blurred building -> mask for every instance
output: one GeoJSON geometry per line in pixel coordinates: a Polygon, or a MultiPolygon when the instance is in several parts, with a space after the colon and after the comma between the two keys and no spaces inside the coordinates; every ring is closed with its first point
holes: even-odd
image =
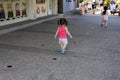
{"type": "Polygon", "coordinates": [[[77,4],[76,3],[77,0],[0,0],[0,26],[3,25],[14,23],[22,21],[32,19],[30,20],[35,19],[42,17],[50,15],[58,14],[62,14],[66,12],[71,11],[75,9],[77,4]]]}

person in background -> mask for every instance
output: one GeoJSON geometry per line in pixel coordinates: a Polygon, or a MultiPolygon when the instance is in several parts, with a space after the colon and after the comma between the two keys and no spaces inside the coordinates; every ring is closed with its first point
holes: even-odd
{"type": "Polygon", "coordinates": [[[106,2],[102,1],[100,4],[100,13],[104,12],[103,11],[104,3],[106,2]]]}
{"type": "Polygon", "coordinates": [[[85,13],[85,4],[86,3],[82,2],[81,7],[81,14],[84,15],[85,13]]]}
{"type": "Polygon", "coordinates": [[[95,14],[96,6],[96,2],[97,1],[93,0],[92,5],[92,13],[95,14]]]}
{"type": "Polygon", "coordinates": [[[108,16],[107,5],[106,7],[105,5],[104,10],[102,13],[102,19],[101,26],[105,26],[103,27],[107,28],[108,22],[108,16]]]}
{"type": "Polygon", "coordinates": [[[114,1],[111,1],[110,6],[110,10],[111,14],[115,15],[114,14],[116,8],[116,5],[114,1]]]}

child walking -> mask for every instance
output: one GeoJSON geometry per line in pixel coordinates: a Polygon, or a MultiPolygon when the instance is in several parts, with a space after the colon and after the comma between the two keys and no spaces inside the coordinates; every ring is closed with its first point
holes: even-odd
{"type": "Polygon", "coordinates": [[[102,14],[102,21],[101,26],[105,26],[103,27],[107,28],[108,22],[108,14],[107,7],[104,7],[104,10],[102,14]]]}
{"type": "Polygon", "coordinates": [[[57,30],[55,34],[55,40],[58,35],[59,40],[60,48],[61,46],[60,52],[63,53],[64,53],[68,43],[67,36],[68,34],[71,39],[72,37],[72,36],[68,30],[67,25],[68,24],[66,19],[64,18],[62,18],[59,20],[59,24],[57,30]]]}

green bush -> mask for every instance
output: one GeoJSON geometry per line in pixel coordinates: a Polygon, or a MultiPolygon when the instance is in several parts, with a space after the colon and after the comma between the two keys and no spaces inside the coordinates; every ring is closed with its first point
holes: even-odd
{"type": "Polygon", "coordinates": [[[110,0],[105,0],[105,2],[108,6],[110,4],[110,0]]]}
{"type": "Polygon", "coordinates": [[[79,0],[80,4],[81,3],[85,0],[79,0]]]}

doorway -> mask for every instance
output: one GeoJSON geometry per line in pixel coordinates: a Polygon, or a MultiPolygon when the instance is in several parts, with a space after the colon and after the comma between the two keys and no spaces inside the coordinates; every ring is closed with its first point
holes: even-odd
{"type": "Polygon", "coordinates": [[[58,0],[58,13],[61,14],[63,13],[63,0],[58,0]]]}

